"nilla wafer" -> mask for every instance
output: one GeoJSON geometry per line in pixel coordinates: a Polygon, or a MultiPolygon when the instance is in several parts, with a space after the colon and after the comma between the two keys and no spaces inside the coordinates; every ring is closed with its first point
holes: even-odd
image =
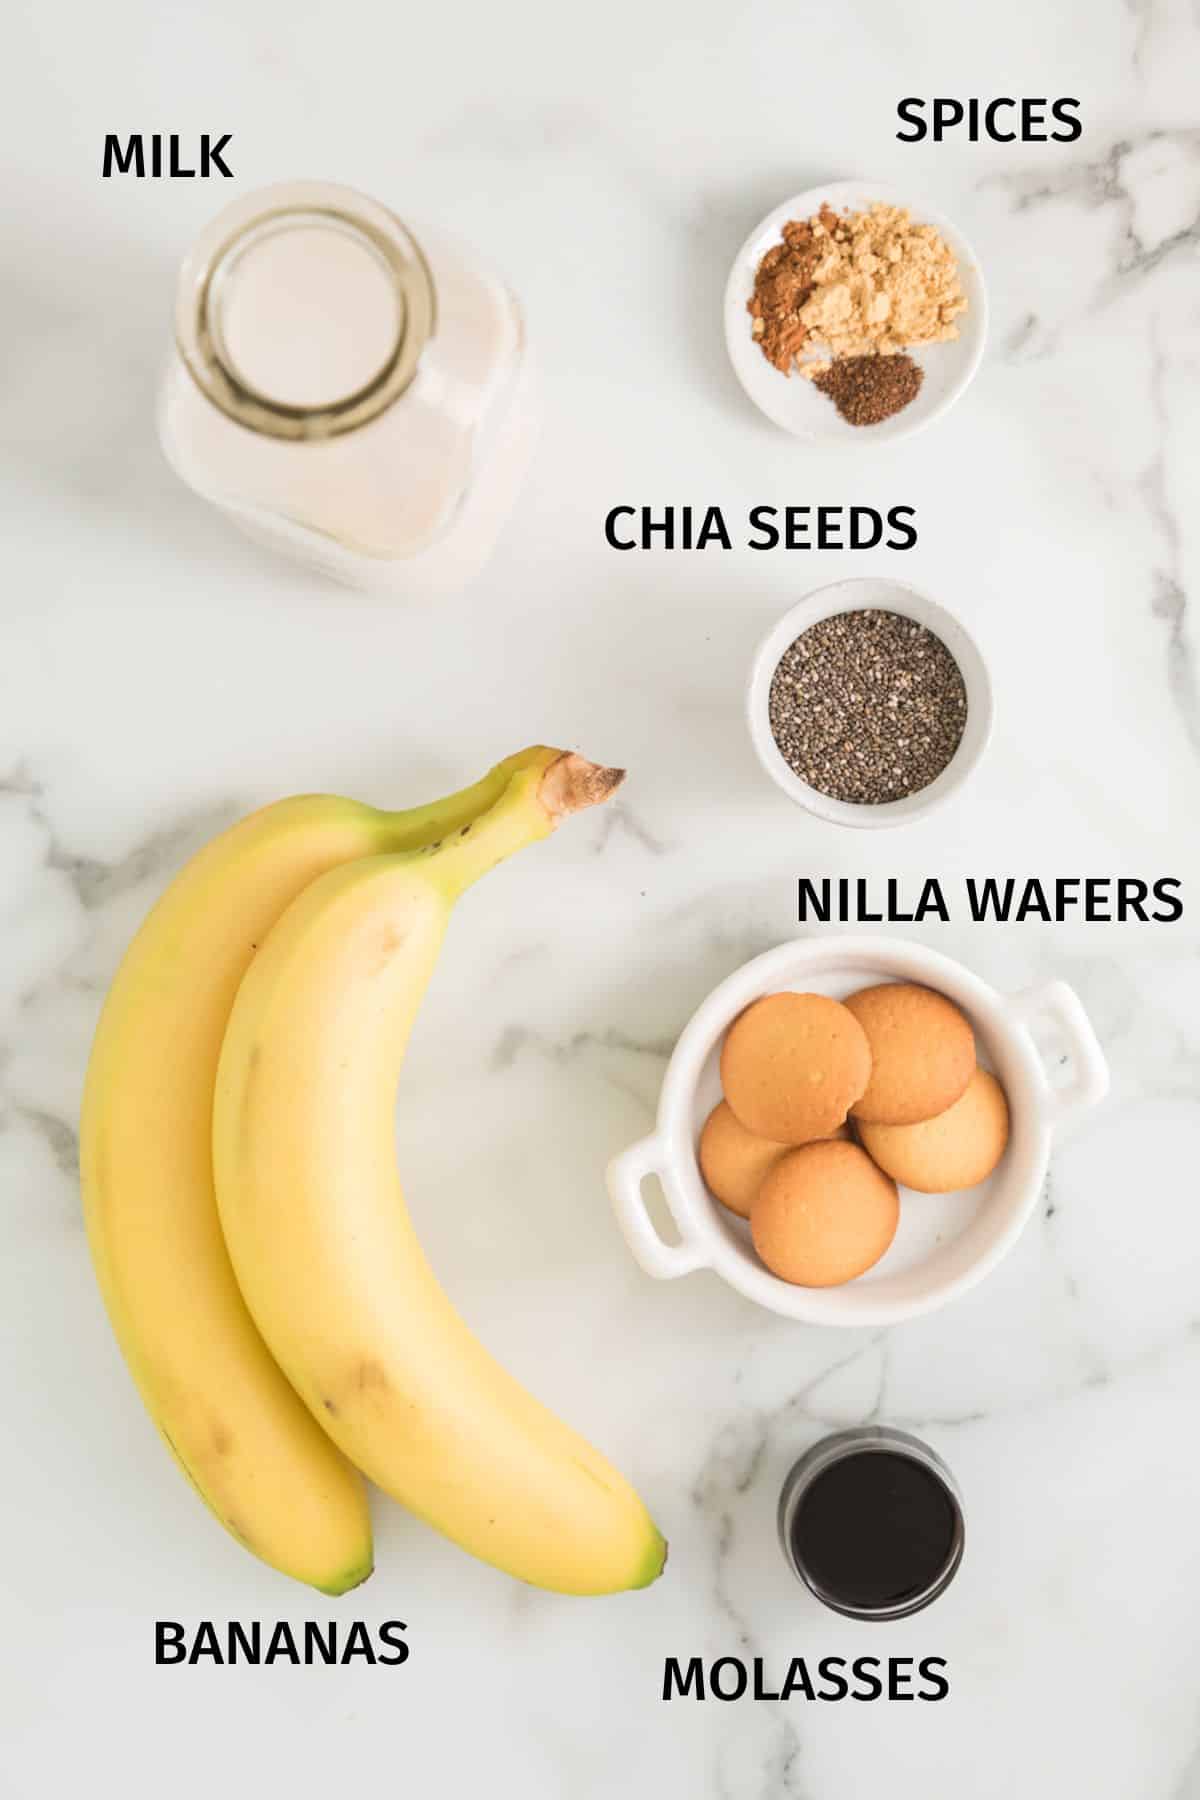
{"type": "Polygon", "coordinates": [[[1009,1137],[1009,1111],[1003,1087],[992,1073],[977,1068],[962,1096],[939,1116],[914,1125],[892,1126],[859,1122],[862,1144],[881,1169],[904,1185],[920,1193],[946,1193],[971,1187],[988,1178],[1002,1157],[1009,1137]]]}
{"type": "Polygon", "coordinates": [[[852,1105],[866,1089],[871,1073],[871,1057],[864,1029],[844,1005],[823,995],[785,992],[765,996],[744,1009],[728,1031],[721,1050],[720,1075],[725,1097],[740,1123],[756,1136],[799,1146],[828,1136],[843,1124],[852,1105]]]}
{"type": "Polygon", "coordinates": [[[933,989],[910,983],[886,983],[866,988],[848,997],[844,1004],[864,1030],[871,1053],[870,1081],[849,1109],[857,1123],[909,1125],[934,1117],[953,1105],[964,1092],[976,1066],[974,1038],[970,1022],[954,1003],[933,989]]]}
{"type": "Polygon", "coordinates": [[[897,1186],[858,1145],[839,1140],[812,1143],[787,1153],[768,1171],[753,1203],[750,1216],[751,1232],[756,1251],[771,1272],[794,1285],[829,1288],[849,1281],[871,1268],[889,1249],[900,1217],[897,1186]]]}
{"type": "Polygon", "coordinates": [[[723,1205],[743,1218],[749,1218],[752,1202],[767,1172],[789,1149],[788,1145],[756,1136],[742,1125],[727,1102],[722,1100],[710,1114],[701,1132],[698,1155],[701,1171],[708,1188],[723,1205]]]}

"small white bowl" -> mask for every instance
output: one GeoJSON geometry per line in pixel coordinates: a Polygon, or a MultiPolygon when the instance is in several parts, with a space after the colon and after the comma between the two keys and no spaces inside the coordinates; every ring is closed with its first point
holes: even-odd
{"type": "Polygon", "coordinates": [[[747,688],[747,717],[752,742],[763,768],[791,799],[827,822],[859,828],[882,828],[906,823],[929,812],[961,787],[983,754],[993,728],[994,706],[990,676],[977,645],[957,619],[944,608],[907,585],[887,578],[871,577],[846,580],[815,590],[784,615],[763,639],[755,655],[747,688]],[[804,631],[833,615],[866,608],[888,611],[913,619],[940,639],[960,669],[966,691],[967,716],[963,734],[953,757],[931,784],[904,798],[872,805],[843,802],[820,792],[792,771],[775,742],[768,715],[771,682],[782,655],[804,631]]]}
{"type": "Polygon", "coordinates": [[[955,961],[912,942],[882,937],[841,936],[787,943],[751,961],[722,982],[701,1005],[679,1038],[664,1077],[655,1132],[610,1163],[607,1183],[618,1221],[636,1261],[653,1278],[670,1279],[707,1267],[755,1303],[777,1314],[817,1325],[878,1328],[933,1311],[982,1280],[1010,1249],[1037,1206],[1055,1131],[1103,1098],[1109,1085],[1106,1060],[1077,995],[1061,980],[1006,998],[955,961]],[[885,980],[913,981],[940,991],[962,1008],[974,1026],[980,1062],[994,1071],[1007,1093],[1012,1128],[1006,1153],[988,1181],[964,1193],[938,1196],[901,1192],[900,1228],[886,1255],[868,1273],[838,1288],[793,1287],[768,1272],[754,1251],[746,1224],[713,1199],[701,1177],[696,1148],[704,1120],[721,1097],[718,1056],[726,1030],[746,1006],[764,994],[787,990],[824,993],[836,998],[885,980]],[[651,1174],[659,1178],[679,1242],[668,1243],[655,1227],[641,1190],[651,1174]],[[1066,1067],[1065,1081],[1051,1083],[1038,1041],[1054,1040],[1054,1068],[1066,1067]]]}
{"type": "Polygon", "coordinates": [[[735,260],[725,290],[724,315],[726,342],[735,373],[750,399],[768,418],[788,432],[824,446],[898,441],[919,431],[947,412],[971,383],[982,358],[987,332],[988,303],[980,266],[967,240],[950,221],[909,194],[900,194],[882,184],[855,180],[834,182],[794,196],[777,207],[750,233],[735,260]],[[956,258],[968,309],[958,320],[959,335],[955,340],[911,349],[909,353],[925,373],[920,392],[908,406],[890,418],[870,427],[852,426],[841,417],[833,403],[796,372],[786,377],[768,362],[753,337],[747,304],[753,293],[757,269],[765,252],[781,241],[784,224],[813,216],[826,203],[836,211],[862,211],[879,201],[909,208],[914,221],[935,227],[956,258]]]}

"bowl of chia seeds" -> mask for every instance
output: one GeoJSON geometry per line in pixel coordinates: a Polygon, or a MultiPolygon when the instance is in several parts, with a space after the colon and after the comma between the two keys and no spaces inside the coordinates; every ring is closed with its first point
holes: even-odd
{"type": "Polygon", "coordinates": [[[961,786],[984,752],[993,723],[993,699],[987,668],[973,639],[949,612],[911,587],[885,578],[859,578],[833,584],[807,596],[771,629],[756,653],[748,688],[748,718],[752,741],[764,769],[791,799],[828,822],[855,827],[893,827],[926,814],[961,786]]]}

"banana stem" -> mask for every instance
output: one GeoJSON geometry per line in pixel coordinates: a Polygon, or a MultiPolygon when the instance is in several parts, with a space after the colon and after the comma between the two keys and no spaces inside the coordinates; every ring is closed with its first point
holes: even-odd
{"type": "Polygon", "coordinates": [[[557,758],[561,753],[542,746],[531,746],[504,759],[473,784],[422,806],[386,813],[389,852],[393,854],[421,850],[436,840],[440,843],[493,807],[504,794],[513,776],[525,768],[545,768],[547,759],[557,758]]]}
{"type": "Polygon", "coordinates": [[[539,799],[551,814],[555,824],[562,818],[606,801],[624,780],[626,771],[594,764],[575,753],[562,753],[546,768],[539,790],[539,799]]]}
{"type": "Polygon", "coordinates": [[[512,853],[550,834],[562,819],[608,799],[624,777],[624,771],[598,766],[575,754],[546,748],[523,753],[523,765],[510,772],[497,801],[477,817],[465,821],[452,835],[418,853],[445,892],[454,898],[512,853]]]}

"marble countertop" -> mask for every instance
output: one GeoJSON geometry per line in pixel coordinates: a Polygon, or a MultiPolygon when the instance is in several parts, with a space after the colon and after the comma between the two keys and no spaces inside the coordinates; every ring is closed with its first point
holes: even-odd
{"type": "Polygon", "coordinates": [[[1200,1795],[1200,1461],[1190,1431],[1200,1406],[1200,985],[1195,467],[1200,438],[1200,134],[1195,127],[1196,11],[1183,0],[1017,0],[987,11],[935,0],[839,7],[685,4],[411,9],[307,4],[42,8],[21,0],[10,22],[2,445],[6,566],[0,685],[0,1320],[6,1376],[0,1786],[33,1800],[107,1780],[132,1797],[417,1786],[422,1793],[846,1800],[863,1795],[1193,1800],[1200,1795]],[[521,742],[566,742],[631,771],[616,807],[496,874],[463,909],[431,995],[405,1088],[405,1180],[437,1271],[487,1344],[633,1476],[672,1540],[668,1576],[645,1594],[578,1603],[520,1588],[380,1502],[377,1576],[350,1603],[355,1617],[406,1620],[413,1653],[404,1668],[155,1669],[153,1620],[325,1618],[330,1610],[243,1555],[203,1514],[138,1406],[96,1294],[80,1218],[75,1120],[89,1041],[106,984],[139,917],[192,848],[256,802],[315,787],[399,806],[459,784],[521,742]],[[902,926],[1007,991],[1059,974],[1080,991],[1112,1060],[1112,1099],[1057,1150],[1038,1216],[995,1276],[946,1311],[888,1332],[811,1330],[759,1312],[707,1274],[656,1285],[634,1267],[608,1213],[604,1162],[649,1127],[668,1050],[699,999],[747,956],[795,933],[799,874],[900,879],[1123,874],[1184,880],[1180,923],[902,926]],[[177,259],[227,194],[302,172],[359,184],[413,220],[448,221],[520,289],[547,380],[547,424],[531,478],[489,570],[461,601],[408,608],[356,599],[249,546],[168,472],[152,419],[177,259]],[[727,368],[719,306],[727,264],[752,223],[787,193],[851,173],[890,182],[957,220],[981,255],[993,308],[987,360],[962,405],[911,444],[819,459],[753,413],[727,368]],[[956,803],[897,834],[845,834],[794,811],[753,761],[741,715],[744,668],[763,629],[810,586],[857,573],[897,574],[942,598],[987,647],[999,706],[990,755],[956,803]],[[969,1555],[944,1600],[910,1623],[875,1629],[826,1615],[789,1579],[773,1536],[773,1506],[786,1465],[826,1428],[875,1419],[918,1431],[950,1461],[968,1499],[969,1555]],[[913,504],[920,543],[898,554],[613,553],[601,528],[611,505],[913,504]],[[944,1655],[953,1689],[941,1705],[661,1701],[665,1656],[944,1655]],[[1077,95],[1085,128],[1076,145],[898,144],[903,95],[1077,95]],[[233,132],[235,184],[100,180],[105,132],[233,132]]]}

